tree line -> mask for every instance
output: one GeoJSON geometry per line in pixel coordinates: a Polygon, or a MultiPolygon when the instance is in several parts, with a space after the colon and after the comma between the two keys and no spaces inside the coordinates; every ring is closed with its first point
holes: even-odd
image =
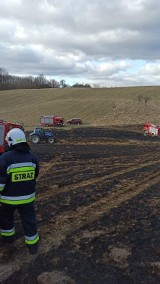
{"type": "Polygon", "coordinates": [[[60,88],[77,87],[81,87],[88,88],[92,87],[88,84],[81,84],[77,83],[71,86],[67,84],[65,80],[61,79],[59,83],[57,80],[53,79],[48,80],[43,74],[41,74],[37,76],[28,76],[24,77],[12,75],[10,75],[6,69],[2,67],[0,67],[0,90],[19,89],[31,89],[50,88],[60,88]]]}

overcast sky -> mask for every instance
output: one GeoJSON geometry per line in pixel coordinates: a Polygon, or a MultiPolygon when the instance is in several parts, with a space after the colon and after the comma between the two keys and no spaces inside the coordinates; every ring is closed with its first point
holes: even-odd
{"type": "Polygon", "coordinates": [[[82,83],[97,84],[101,86],[128,86],[151,85],[160,85],[160,0],[0,0],[0,66],[6,69],[9,74],[24,76],[30,75],[35,76],[42,74],[46,77],[58,80],[65,79],[67,84],[82,83]]]}

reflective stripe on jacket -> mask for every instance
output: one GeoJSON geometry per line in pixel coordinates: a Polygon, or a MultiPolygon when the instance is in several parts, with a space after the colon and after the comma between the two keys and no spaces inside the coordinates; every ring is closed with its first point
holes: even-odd
{"type": "Polygon", "coordinates": [[[26,162],[28,163],[19,163],[10,165],[7,169],[7,173],[8,175],[11,174],[11,182],[20,182],[29,180],[33,180],[35,177],[35,172],[36,164],[31,162],[26,162]]]}
{"type": "Polygon", "coordinates": [[[35,193],[32,194],[24,196],[18,196],[14,197],[10,196],[5,196],[1,195],[1,203],[9,204],[13,205],[24,204],[32,202],[35,200],[35,193]]]}

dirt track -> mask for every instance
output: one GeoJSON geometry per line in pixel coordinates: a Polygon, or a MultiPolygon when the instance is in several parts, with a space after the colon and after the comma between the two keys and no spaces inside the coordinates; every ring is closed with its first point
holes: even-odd
{"type": "Polygon", "coordinates": [[[129,131],[100,128],[80,128],[70,131],[57,131],[58,141],[53,145],[44,144],[31,146],[32,151],[39,157],[41,165],[40,175],[37,182],[37,200],[36,205],[39,230],[41,237],[41,241],[38,256],[29,256],[23,241],[23,234],[19,218],[15,217],[16,221],[17,237],[14,246],[4,248],[0,243],[0,260],[1,264],[0,271],[0,283],[66,283],[86,284],[145,283],[160,283],[160,205],[159,194],[160,172],[160,141],[152,138],[145,138],[142,134],[135,131],[129,131]],[[45,272],[52,272],[49,276],[40,274],[45,272]],[[49,282],[48,277],[56,282],[49,282]],[[62,277],[66,277],[64,282],[62,277]]]}

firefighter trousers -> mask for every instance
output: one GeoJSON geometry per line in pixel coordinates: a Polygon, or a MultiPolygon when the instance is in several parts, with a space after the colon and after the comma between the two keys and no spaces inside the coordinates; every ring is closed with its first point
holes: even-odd
{"type": "Polygon", "coordinates": [[[18,210],[20,217],[25,237],[25,242],[29,250],[34,246],[38,246],[37,245],[39,241],[39,236],[37,230],[37,226],[36,222],[35,211],[34,202],[26,204],[18,205],[16,205],[2,204],[1,213],[1,235],[6,242],[10,243],[14,241],[15,235],[14,217],[14,213],[17,209],[18,210]]]}

